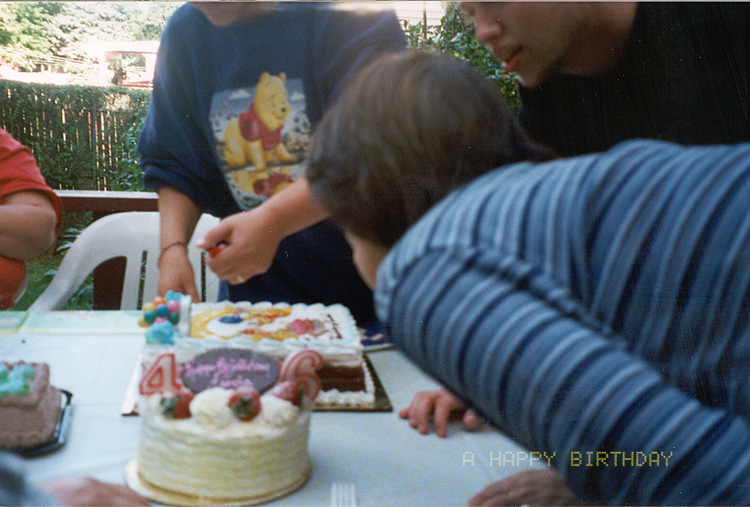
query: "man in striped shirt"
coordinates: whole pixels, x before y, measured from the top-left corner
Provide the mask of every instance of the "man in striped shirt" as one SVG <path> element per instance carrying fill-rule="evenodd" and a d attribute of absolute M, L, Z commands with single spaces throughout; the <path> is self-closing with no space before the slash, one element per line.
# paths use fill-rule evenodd
<path fill-rule="evenodd" d="M 439 132 L 452 124 L 429 122 L 418 99 L 427 89 L 402 102 L 396 97 L 410 88 L 380 88 L 390 107 L 370 109 L 379 98 L 362 83 L 379 75 L 398 75 L 400 85 L 422 70 L 413 62 L 401 67 L 380 60 L 348 89 L 317 129 L 308 172 L 312 194 L 346 230 L 360 271 L 375 288 L 376 309 L 397 347 L 498 428 L 530 451 L 555 455 L 553 465 L 572 492 L 586 502 L 618 504 L 749 504 L 750 500 L 750 207 L 750 144 L 694 148 L 647 140 L 626 141 L 603 153 L 543 161 L 510 160 L 491 172 L 477 163 L 475 174 L 459 165 L 478 145 L 461 146 L 462 131 Z M 461 116 L 476 105 L 462 93 L 454 103 L 433 103 L 434 114 Z M 432 141 L 442 146 L 439 154 L 458 164 L 438 166 L 418 147 Z M 515 151 L 516 142 L 507 137 L 490 149 Z M 399 139 L 389 137 L 381 127 L 400 122 Z M 456 87 L 437 79 L 433 89 Z M 464 121 L 466 131 L 477 130 L 476 124 Z M 347 176 L 341 175 L 341 165 L 350 167 Z"/>

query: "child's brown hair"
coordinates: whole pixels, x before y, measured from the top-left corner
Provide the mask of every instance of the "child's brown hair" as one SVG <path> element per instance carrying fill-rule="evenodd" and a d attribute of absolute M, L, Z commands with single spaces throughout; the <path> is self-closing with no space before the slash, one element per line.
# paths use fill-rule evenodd
<path fill-rule="evenodd" d="M 439 53 L 414 51 L 384 56 L 367 66 L 355 77 L 316 128 L 308 160 L 307 174 L 313 198 L 331 212 L 334 220 L 351 233 L 390 248 L 427 210 L 453 190 L 480 175 L 505 164 L 526 160 L 538 161 L 552 158 L 552 152 L 530 140 L 494 83 L 464 63 Z"/>

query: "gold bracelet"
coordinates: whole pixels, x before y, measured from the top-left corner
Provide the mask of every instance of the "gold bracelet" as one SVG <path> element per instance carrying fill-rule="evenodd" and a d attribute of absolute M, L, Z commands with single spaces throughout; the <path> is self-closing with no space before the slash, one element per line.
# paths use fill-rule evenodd
<path fill-rule="evenodd" d="M 157 266 L 160 270 L 161 261 L 164 254 L 167 250 L 174 246 L 178 246 L 181 245 L 187 247 L 187 242 L 185 241 L 175 241 L 168 244 L 162 248 L 158 257 L 157 262 Z"/>

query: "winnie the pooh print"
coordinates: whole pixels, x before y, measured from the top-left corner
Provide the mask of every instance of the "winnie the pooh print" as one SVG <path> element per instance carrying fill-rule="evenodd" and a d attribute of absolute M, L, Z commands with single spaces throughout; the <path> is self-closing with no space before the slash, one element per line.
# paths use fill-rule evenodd
<path fill-rule="evenodd" d="M 275 77 L 266 72 L 261 75 L 248 110 L 228 122 L 225 132 L 224 156 L 227 164 L 233 167 L 243 167 L 252 164 L 256 171 L 264 171 L 267 165 L 276 161 L 284 163 L 296 162 L 296 157 L 287 150 L 282 141 L 281 130 L 290 112 L 285 84 L 286 78 L 284 72 Z"/>

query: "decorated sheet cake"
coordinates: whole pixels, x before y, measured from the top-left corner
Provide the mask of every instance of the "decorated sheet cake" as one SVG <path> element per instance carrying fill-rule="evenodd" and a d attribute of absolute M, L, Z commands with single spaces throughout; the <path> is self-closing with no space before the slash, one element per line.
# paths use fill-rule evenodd
<path fill-rule="evenodd" d="M 318 407 L 333 406 L 369 406 L 375 402 L 375 390 L 373 380 L 364 359 L 360 332 L 349 310 L 341 305 L 311 305 L 261 302 L 252 304 L 247 302 L 191 303 L 189 297 L 170 292 L 164 299 L 158 298 L 145 306 L 142 325 L 147 326 L 144 364 L 146 368 L 160 353 L 169 352 L 174 354 L 178 364 L 184 364 L 197 354 L 208 350 L 227 347 L 252 350 L 264 353 L 280 361 L 292 352 L 308 349 L 316 350 L 324 359 L 325 363 L 317 373 L 322 383 L 322 390 L 317 401 Z"/>

